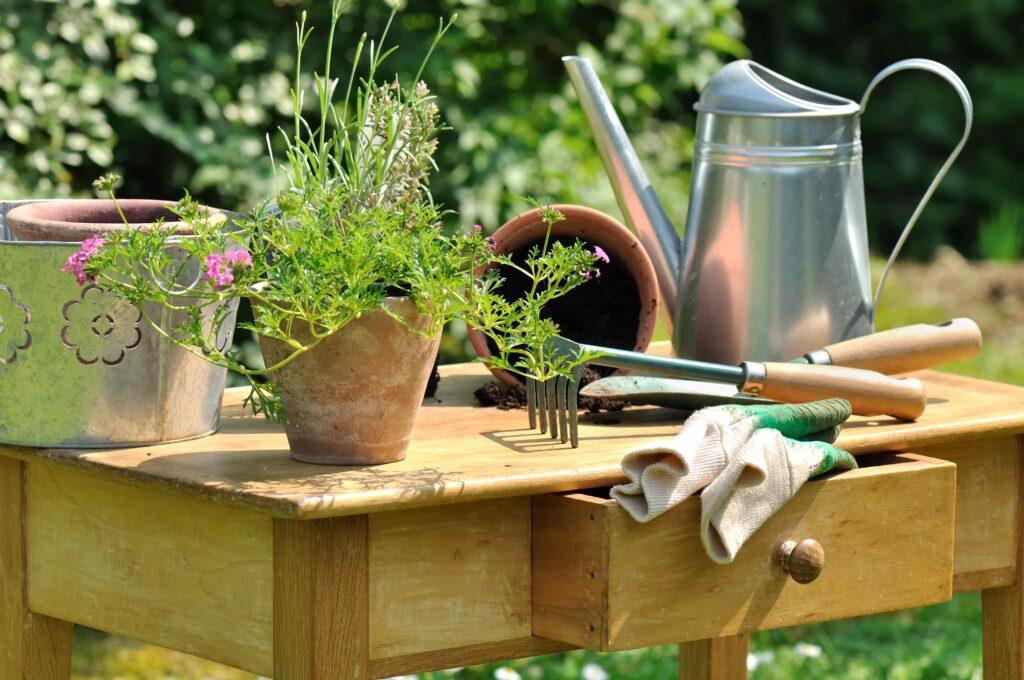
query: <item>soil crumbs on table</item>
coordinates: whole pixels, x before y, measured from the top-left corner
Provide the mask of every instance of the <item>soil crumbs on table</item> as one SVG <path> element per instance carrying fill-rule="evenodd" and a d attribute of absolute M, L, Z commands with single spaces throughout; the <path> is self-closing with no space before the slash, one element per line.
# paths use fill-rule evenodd
<path fill-rule="evenodd" d="M 509 386 L 499 381 L 490 381 L 475 391 L 474 396 L 481 405 L 487 407 L 496 407 L 501 410 L 525 409 L 526 405 L 526 391 L 522 385 Z M 627 406 L 626 402 L 618 400 L 598 399 L 579 395 L 577 399 L 578 408 L 593 413 L 597 413 L 601 411 L 621 411 Z M 602 377 L 599 372 L 590 367 L 585 367 L 580 383 L 581 388 L 587 384 Z"/>

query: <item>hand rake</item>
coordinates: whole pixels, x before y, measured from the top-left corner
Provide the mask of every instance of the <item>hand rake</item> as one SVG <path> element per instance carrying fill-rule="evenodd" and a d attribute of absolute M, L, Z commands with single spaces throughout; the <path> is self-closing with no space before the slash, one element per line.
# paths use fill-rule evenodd
<path fill-rule="evenodd" d="M 924 411 L 926 399 L 923 383 L 913 378 L 896 379 L 869 370 L 839 366 L 774 362 L 744 362 L 738 366 L 648 355 L 641 353 L 581 344 L 562 338 L 555 338 L 547 349 L 552 355 L 577 356 L 584 350 L 601 353 L 589 363 L 610 367 L 642 370 L 644 374 L 734 384 L 742 392 L 782 402 L 798 403 L 839 396 L 850 401 L 854 413 L 862 415 L 887 415 L 906 420 L 914 420 Z M 526 388 L 530 427 L 549 433 L 551 437 L 578 447 L 577 395 L 583 368 L 582 364 L 573 370 L 571 379 L 559 377 L 541 383 L 527 378 Z"/>

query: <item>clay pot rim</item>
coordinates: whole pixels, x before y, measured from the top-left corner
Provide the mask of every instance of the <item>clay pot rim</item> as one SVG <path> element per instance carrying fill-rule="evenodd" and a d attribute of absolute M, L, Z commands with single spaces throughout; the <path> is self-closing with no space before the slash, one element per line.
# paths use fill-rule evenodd
<path fill-rule="evenodd" d="M 36 201 L 18 206 L 7 213 L 6 222 L 11 234 L 19 241 L 74 243 L 82 241 L 89 236 L 102 235 L 124 227 L 111 199 L 60 199 Z M 176 205 L 175 201 L 156 199 L 117 199 L 124 212 L 147 211 L 155 215 L 154 219 L 146 221 L 129 221 L 128 228 L 139 229 L 149 227 L 160 217 L 170 214 L 169 208 Z M 193 234 L 193 228 L 179 219 L 165 219 L 163 226 L 172 228 L 174 235 L 189 236 Z M 208 206 L 200 206 L 215 216 L 223 216 L 226 221 L 232 213 Z M 80 212 L 73 221 L 60 219 L 61 213 L 66 213 L 69 208 L 77 208 Z M 91 211 L 97 214 L 97 219 L 82 221 L 81 214 L 87 214 Z M 73 238 L 54 239 L 49 237 L 64 232 Z"/>
<path fill-rule="evenodd" d="M 570 204 L 555 204 L 550 207 L 558 209 L 566 218 L 552 227 L 552 235 L 568 235 L 577 234 L 582 226 L 612 237 L 612 242 L 602 242 L 597 238 L 588 238 L 607 250 L 610 256 L 619 259 L 631 273 L 637 284 L 641 303 L 638 331 L 634 351 L 645 351 L 650 343 L 655 329 L 660 302 L 656 276 L 651 260 L 637 237 L 618 220 L 602 212 L 585 206 Z M 511 219 L 496 230 L 492 236 L 495 241 L 497 253 L 507 252 L 535 239 L 524 236 L 533 228 L 539 228 L 544 222 L 539 208 L 534 208 Z M 474 350 L 480 358 L 485 360 L 492 355 L 485 335 L 476 328 L 468 327 L 467 333 Z M 493 367 L 485 363 L 495 377 L 509 385 L 522 385 L 522 379 L 517 375 L 503 369 Z M 478 269 L 478 275 L 490 267 L 485 265 Z M 653 306 L 648 308 L 648 300 L 654 300 Z"/>

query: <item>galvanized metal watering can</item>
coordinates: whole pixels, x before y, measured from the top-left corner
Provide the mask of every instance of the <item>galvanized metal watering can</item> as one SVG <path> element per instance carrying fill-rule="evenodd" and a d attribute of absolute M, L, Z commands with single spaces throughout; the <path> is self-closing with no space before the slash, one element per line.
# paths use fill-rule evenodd
<path fill-rule="evenodd" d="M 672 323 L 674 350 L 680 356 L 727 363 L 750 359 L 781 361 L 816 347 L 870 333 L 879 296 L 887 273 L 928 201 L 966 142 L 974 114 L 967 87 L 949 68 L 921 58 L 899 61 L 880 72 L 869 84 L 860 103 L 806 87 L 745 59 L 722 67 L 704 87 L 698 103 L 691 193 L 684 241 L 680 239 L 652 187 L 612 105 L 588 59 L 573 56 L 563 59 L 590 125 L 620 207 L 655 263 L 663 304 Z M 891 74 L 909 69 L 927 70 L 949 81 L 961 98 L 966 116 L 964 134 L 935 177 L 901 233 L 872 298 L 870 280 L 859 120 L 876 85 Z"/>

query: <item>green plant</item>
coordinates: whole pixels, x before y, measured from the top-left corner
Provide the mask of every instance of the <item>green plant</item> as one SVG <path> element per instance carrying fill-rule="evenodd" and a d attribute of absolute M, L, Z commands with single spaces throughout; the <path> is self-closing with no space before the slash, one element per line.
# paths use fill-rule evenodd
<path fill-rule="evenodd" d="M 273 169 L 281 190 L 229 227 L 221 213 L 209 210 L 186 195 L 171 211 L 192 228 L 193 236 L 181 239 L 159 222 L 148 230 L 132 230 L 127 223 L 107 239 L 89 238 L 64 266 L 81 284 L 94 281 L 139 307 L 158 333 L 203 358 L 243 374 L 253 387 L 248 402 L 255 412 L 280 420 L 286 415 L 269 376 L 360 316 L 381 310 L 412 331 L 433 337 L 452 317 L 470 319 L 499 343 L 499 365 L 543 380 L 566 373 L 587 357 L 570 358 L 545 355 L 545 346 L 559 329 L 541 315 L 544 305 L 600 273 L 592 265 L 606 254 L 546 241 L 532 251 L 523 271 L 534 283 L 525 298 L 508 302 L 495 291 L 499 280 L 494 266 L 478 281 L 474 273 L 479 266 L 500 264 L 518 267 L 507 256 L 494 256 L 480 226 L 466 233 L 446 230 L 426 184 L 441 127 L 437 105 L 418 76 L 452 23 L 441 22 L 410 88 L 396 79 L 380 85 L 375 74 L 394 49 L 385 47 L 390 20 L 379 40 L 368 43 L 367 73 L 357 79 L 366 36 L 359 40 L 346 82 L 332 78 L 331 67 L 335 29 L 341 16 L 343 0 L 334 0 L 324 70 L 312 79 L 319 117 L 311 123 L 303 114 L 302 55 L 311 33 L 304 15 L 296 27 L 296 72 L 291 97 L 294 113 L 292 129 L 285 133 L 285 160 Z M 220 345 L 233 300 L 249 299 L 254 318 L 240 327 L 289 347 L 291 352 L 271 366 L 244 366 L 236 352 Z M 409 297 L 427 324 L 411 324 L 384 302 L 395 295 Z M 118 205 L 115 188 L 120 178 L 112 173 L 97 180 L 94 186 Z M 153 305 L 177 313 L 178 322 L 165 329 L 148 314 Z M 549 226 L 562 217 L 555 209 L 543 209 Z M 345 93 L 336 101 L 333 93 L 343 85 Z"/>
<path fill-rule="evenodd" d="M 488 259 L 491 265 L 509 267 L 522 273 L 531 283 L 527 294 L 517 299 L 508 300 L 495 291 L 501 280 L 496 276 L 487 278 L 470 314 L 472 324 L 490 338 L 498 349 L 495 355 L 485 360 L 493 366 L 544 382 L 556 376 L 569 377 L 573 368 L 600 356 L 595 352 L 584 352 L 577 356 L 557 355 L 548 351 L 548 344 L 560 333 L 557 324 L 543 316 L 544 307 L 553 300 L 562 296 L 601 273 L 596 266 L 598 261 L 609 262 L 609 257 L 598 245 L 590 252 L 579 239 L 570 245 L 550 241 L 551 227 L 566 218 L 556 208 L 535 204 L 540 210 L 547 227 L 542 244 L 532 246 L 523 265 L 516 264 L 510 255 L 496 255 Z"/>
<path fill-rule="evenodd" d="M 395 48 L 386 48 L 387 25 L 380 39 L 368 43 L 367 73 L 358 77 L 366 36 L 360 39 L 346 83 L 333 78 L 331 71 L 334 33 L 342 13 L 343 0 L 334 0 L 324 71 L 312 76 L 320 117 L 311 123 L 302 112 L 304 95 L 301 67 L 303 51 L 310 34 L 304 15 L 296 32 L 297 65 L 291 99 L 294 110 L 293 129 L 285 135 L 285 161 L 273 170 L 281 189 L 228 229 L 221 215 L 198 204 L 188 195 L 173 208 L 173 213 L 194 230 L 191 238 L 178 238 L 160 223 L 147 230 L 120 229 L 106 241 L 88 240 L 65 266 L 82 282 L 93 280 L 144 310 L 155 304 L 178 313 L 179 323 L 164 329 L 150 317 L 152 326 L 169 340 L 204 358 L 245 375 L 252 383 L 252 410 L 280 420 L 284 414 L 273 383 L 261 381 L 359 316 L 381 309 L 414 332 L 435 336 L 445 321 L 468 310 L 473 301 L 474 269 L 491 253 L 479 229 L 466 234 L 445 229 L 426 182 L 440 127 L 437 105 L 419 77 L 427 60 L 452 23 L 441 23 L 411 86 L 376 80 L 380 65 Z M 276 364 L 259 368 L 245 367 L 231 350 L 220 346 L 230 301 L 245 297 L 252 303 L 253 319 L 242 327 L 288 346 L 292 352 Z M 387 296 L 408 296 L 428 323 L 415 326 L 383 304 Z M 96 187 L 115 201 L 116 174 L 97 180 Z M 202 280 L 193 285 L 180 285 L 200 264 Z M 346 88 L 337 102 L 334 95 L 339 85 Z"/>

